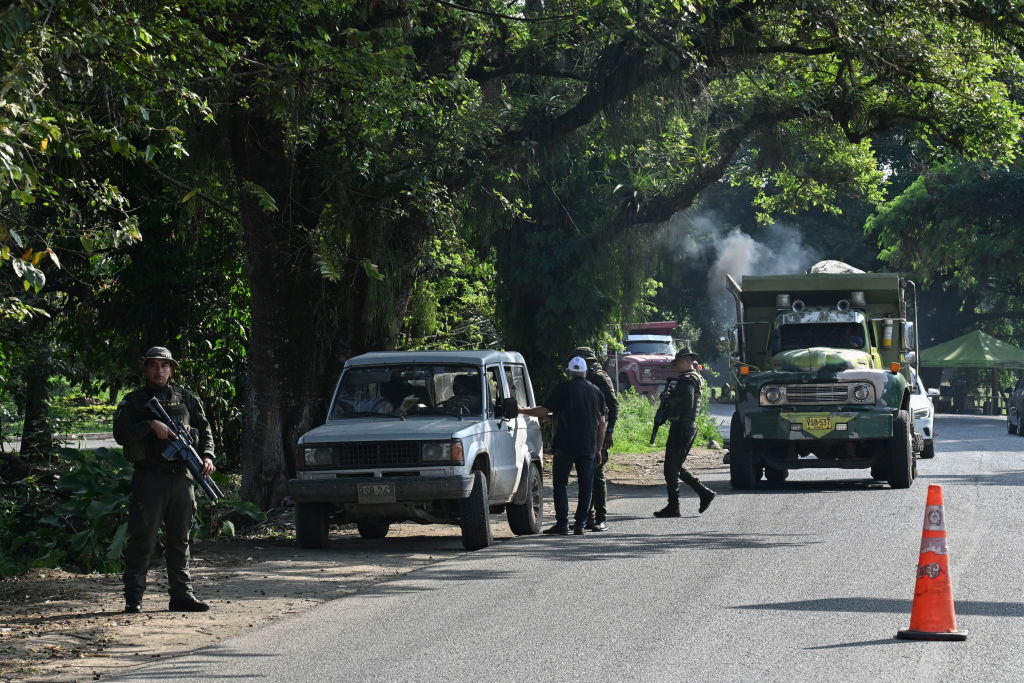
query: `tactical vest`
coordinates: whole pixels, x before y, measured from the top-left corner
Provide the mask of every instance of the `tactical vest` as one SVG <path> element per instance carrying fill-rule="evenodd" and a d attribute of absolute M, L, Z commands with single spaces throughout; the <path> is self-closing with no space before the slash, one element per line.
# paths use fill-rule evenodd
<path fill-rule="evenodd" d="M 190 415 L 185 402 L 185 391 L 179 387 L 167 386 L 166 388 L 151 393 L 144 388 L 133 392 L 125 398 L 131 402 L 134 415 L 138 420 L 158 418 L 145 406 L 151 396 L 157 397 L 172 420 L 180 421 L 187 430 L 190 426 Z M 149 434 L 139 442 L 124 445 L 124 454 L 126 459 L 134 463 L 148 462 L 152 464 L 160 464 L 167 463 L 161 455 L 167 446 L 168 441 L 157 439 L 154 434 Z"/>
<path fill-rule="evenodd" d="M 661 393 L 661 404 L 665 412 L 665 417 L 669 420 L 676 420 L 681 419 L 694 421 L 699 413 L 703 390 L 704 380 L 698 372 L 691 370 L 680 376 L 672 387 Z M 691 402 L 690 393 L 683 387 L 683 382 L 693 386 L 693 397 Z"/>

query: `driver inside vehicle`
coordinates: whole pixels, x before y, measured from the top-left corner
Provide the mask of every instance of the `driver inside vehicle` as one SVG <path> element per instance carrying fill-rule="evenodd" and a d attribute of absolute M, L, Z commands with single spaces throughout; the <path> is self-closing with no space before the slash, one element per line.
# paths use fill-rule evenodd
<path fill-rule="evenodd" d="M 474 374 L 463 374 L 454 376 L 452 383 L 453 396 L 445 402 L 445 407 L 453 409 L 460 415 L 470 415 L 480 412 L 481 404 L 480 377 Z"/>

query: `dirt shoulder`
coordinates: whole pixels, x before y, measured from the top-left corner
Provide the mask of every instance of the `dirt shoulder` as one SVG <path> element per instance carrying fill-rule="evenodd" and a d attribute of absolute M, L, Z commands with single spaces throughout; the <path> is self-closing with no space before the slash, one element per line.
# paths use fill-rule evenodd
<path fill-rule="evenodd" d="M 463 553 L 458 527 L 442 525 L 394 524 L 385 540 L 363 541 L 353 527 L 332 531 L 328 549 L 304 552 L 287 539 L 240 539 L 194 543 L 191 567 L 197 596 L 212 603 L 212 611 L 200 614 L 168 613 L 166 576 L 161 563 L 151 568 L 142 614 L 124 615 L 120 575 L 74 574 L 58 569 L 35 570 L 24 575 L 0 581 L 0 681 L 74 681 L 101 680 L 158 658 L 172 657 L 260 627 L 272 621 L 361 590 L 372 585 Z M 614 500 L 617 487 L 651 486 L 651 497 L 661 497 L 663 453 L 614 456 L 606 472 L 610 483 L 609 497 Z M 723 450 L 694 449 L 686 464 L 695 472 L 721 466 Z M 503 516 L 493 515 L 492 524 L 497 543 L 513 537 Z M 549 523 L 553 516 L 548 473 L 545 516 Z"/>

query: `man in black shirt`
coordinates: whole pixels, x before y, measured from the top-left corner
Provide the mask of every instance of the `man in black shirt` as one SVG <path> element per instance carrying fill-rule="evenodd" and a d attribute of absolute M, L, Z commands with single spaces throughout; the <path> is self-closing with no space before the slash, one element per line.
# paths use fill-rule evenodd
<path fill-rule="evenodd" d="M 565 535 L 569 534 L 567 485 L 571 469 L 575 464 L 579 487 L 574 529 L 575 535 L 583 535 L 591 501 L 595 463 L 600 462 L 606 426 L 605 421 L 606 408 L 604 398 L 599 389 L 586 380 L 587 364 L 583 358 L 573 357 L 568 366 L 569 379 L 556 387 L 542 406 L 520 409 L 521 413 L 544 419 L 551 413 L 558 418 L 554 429 L 553 444 L 554 452 L 552 481 L 556 523 L 543 533 Z"/>

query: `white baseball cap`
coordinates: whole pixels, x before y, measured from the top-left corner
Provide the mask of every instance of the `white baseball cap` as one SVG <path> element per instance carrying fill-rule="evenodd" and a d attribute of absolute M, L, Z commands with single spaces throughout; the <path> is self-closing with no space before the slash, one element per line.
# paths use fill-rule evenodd
<path fill-rule="evenodd" d="M 571 359 L 568 365 L 568 372 L 575 372 L 586 373 L 587 369 L 587 365 L 585 360 L 581 357 L 577 356 Z"/>

